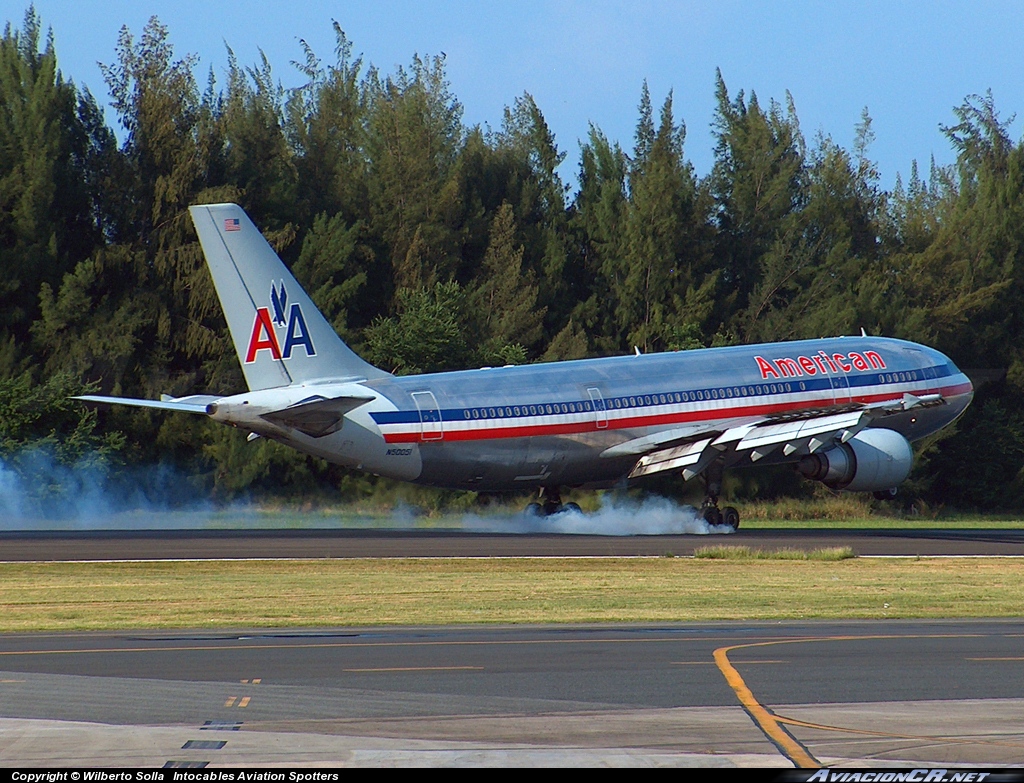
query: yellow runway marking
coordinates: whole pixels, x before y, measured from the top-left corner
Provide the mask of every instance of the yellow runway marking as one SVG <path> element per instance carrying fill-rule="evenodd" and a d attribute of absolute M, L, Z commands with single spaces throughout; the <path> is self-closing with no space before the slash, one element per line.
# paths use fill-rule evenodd
<path fill-rule="evenodd" d="M 224 707 L 233 707 L 238 697 L 236 696 L 231 696 L 224 702 Z"/>
<path fill-rule="evenodd" d="M 973 661 L 1024 661 L 1024 656 L 1009 656 L 1005 657 L 968 657 L 964 660 Z"/>
<path fill-rule="evenodd" d="M 747 660 L 738 662 L 736 662 L 743 665 L 762 664 L 785 664 L 790 662 L 782 660 Z M 670 665 L 705 665 L 709 666 L 713 665 L 717 665 L 715 661 L 672 661 Z"/>
<path fill-rule="evenodd" d="M 780 724 L 803 725 L 798 722 L 783 719 L 764 707 L 758 702 L 728 658 L 728 653 L 733 650 L 778 645 L 823 642 L 894 639 L 981 638 L 987 634 L 879 634 L 794 638 L 733 645 L 716 649 L 714 653 L 715 661 L 742 704 L 758 726 L 781 751 L 796 765 L 802 767 L 819 767 L 820 763 Z"/>
<path fill-rule="evenodd" d="M 247 707 L 251 699 L 252 698 L 248 696 L 244 696 L 240 701 L 238 705 L 239 708 L 243 708 Z"/>
<path fill-rule="evenodd" d="M 958 737 L 904 734 L 834 726 L 805 721 L 776 714 L 776 719 L 781 723 L 824 731 L 894 739 L 901 739 L 917 741 L 930 741 L 938 743 L 959 744 L 971 744 L 992 745 L 1001 747 L 1020 748 L 1023 744 L 996 741 L 979 738 L 975 739 Z"/>
<path fill-rule="evenodd" d="M 818 768 L 820 764 L 793 736 L 780 725 L 772 714 L 758 702 L 738 672 L 729 661 L 728 651 L 756 645 L 736 645 L 715 649 L 714 660 L 723 674 L 727 682 L 733 689 L 744 708 L 762 731 L 794 765 L 803 768 Z"/>
<path fill-rule="evenodd" d="M 433 667 L 390 667 L 368 668 L 346 668 L 341 671 L 352 673 L 396 672 L 431 671 L 450 671 L 473 670 L 484 670 L 483 666 L 437 666 Z"/>
<path fill-rule="evenodd" d="M 256 678 L 254 679 L 246 679 L 240 680 L 240 684 L 261 684 L 261 678 Z"/>
<path fill-rule="evenodd" d="M 25 681 L 26 680 L 8 679 L 0 679 L 0 683 L 24 683 Z"/>

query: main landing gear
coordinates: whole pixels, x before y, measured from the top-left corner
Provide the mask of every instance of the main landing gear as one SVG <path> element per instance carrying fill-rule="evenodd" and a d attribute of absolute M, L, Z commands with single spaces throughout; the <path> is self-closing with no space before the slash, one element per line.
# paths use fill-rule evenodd
<path fill-rule="evenodd" d="M 723 467 L 721 463 L 716 461 L 709 466 L 703 475 L 705 487 L 705 498 L 699 511 L 699 516 L 708 524 L 714 526 L 725 525 L 736 531 L 740 525 L 740 519 L 739 512 L 734 507 L 728 506 L 723 509 L 719 509 L 718 504 L 719 494 L 721 490 Z"/>
<path fill-rule="evenodd" d="M 581 508 L 575 503 L 571 502 L 562 504 L 559 487 L 541 487 L 539 501 L 530 503 L 525 510 L 527 514 L 533 516 L 549 516 L 565 512 L 581 513 Z"/>

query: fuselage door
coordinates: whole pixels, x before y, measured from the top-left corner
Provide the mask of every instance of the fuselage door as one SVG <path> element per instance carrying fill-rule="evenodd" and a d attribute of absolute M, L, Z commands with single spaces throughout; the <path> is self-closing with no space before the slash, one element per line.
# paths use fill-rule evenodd
<path fill-rule="evenodd" d="M 833 362 L 836 366 L 830 377 L 835 404 L 845 404 L 851 402 L 851 389 L 848 375 L 843 369 L 842 365 L 837 362 Z"/>
<path fill-rule="evenodd" d="M 434 394 L 430 391 L 412 392 L 412 396 L 418 410 L 421 427 L 421 440 L 426 441 L 439 440 L 443 439 L 443 428 L 440 410 Z"/>
<path fill-rule="evenodd" d="M 590 386 L 587 390 L 591 400 L 595 416 L 596 427 L 599 429 L 604 429 L 608 427 L 608 417 L 606 405 L 603 396 L 598 388 Z"/>

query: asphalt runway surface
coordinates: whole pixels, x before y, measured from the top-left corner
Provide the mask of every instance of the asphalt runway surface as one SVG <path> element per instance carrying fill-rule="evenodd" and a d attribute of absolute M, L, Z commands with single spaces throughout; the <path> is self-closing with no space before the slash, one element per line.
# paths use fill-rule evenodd
<path fill-rule="evenodd" d="M 751 623 L 593 627 L 388 628 L 283 632 L 263 631 L 4 635 L 0 639 L 0 764 L 7 766 L 311 765 L 384 766 L 568 765 L 575 766 L 1015 765 L 1024 763 L 1024 626 L 1018 621 L 947 622 Z"/>
<path fill-rule="evenodd" d="M 436 531 L 308 529 L 296 530 L 230 530 L 56 531 L 0 532 L 0 561 L 212 559 L 253 558 L 454 557 L 582 557 L 691 555 L 697 547 L 724 544 L 769 549 L 787 548 L 804 549 L 849 546 L 859 555 L 920 556 L 1024 556 L 1024 529 L 897 529 L 766 529 L 742 530 L 732 535 L 640 535 L 630 536 L 476 533 Z"/>

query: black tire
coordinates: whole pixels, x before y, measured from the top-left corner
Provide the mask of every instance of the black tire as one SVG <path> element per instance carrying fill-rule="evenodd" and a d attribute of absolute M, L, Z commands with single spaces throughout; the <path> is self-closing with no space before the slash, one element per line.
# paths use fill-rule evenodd
<path fill-rule="evenodd" d="M 579 505 L 573 502 L 570 502 L 563 505 L 560 513 L 563 512 L 582 514 L 582 511 Z"/>
<path fill-rule="evenodd" d="M 716 507 L 709 507 L 702 510 L 702 516 L 706 523 L 712 526 L 717 526 L 722 524 L 722 512 Z"/>
<path fill-rule="evenodd" d="M 873 493 L 874 498 L 881 501 L 890 500 L 895 499 L 897 492 L 897 488 L 894 487 L 887 490 L 877 491 Z"/>
<path fill-rule="evenodd" d="M 524 511 L 524 515 L 528 517 L 541 517 L 545 515 L 543 508 L 539 503 L 534 502 L 527 505 Z"/>
<path fill-rule="evenodd" d="M 738 510 L 733 507 L 726 507 L 722 513 L 722 523 L 733 529 L 735 531 L 739 529 L 740 525 L 740 516 Z"/>

